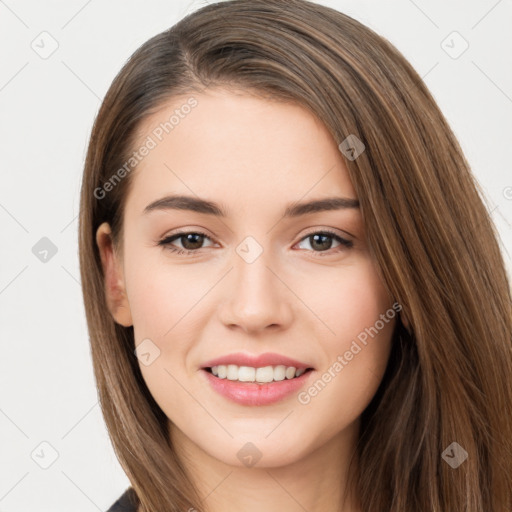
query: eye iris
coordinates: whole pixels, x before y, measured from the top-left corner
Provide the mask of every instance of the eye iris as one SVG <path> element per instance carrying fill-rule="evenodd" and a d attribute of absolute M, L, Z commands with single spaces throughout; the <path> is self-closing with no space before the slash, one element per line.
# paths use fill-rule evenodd
<path fill-rule="evenodd" d="M 320 245 L 319 250 L 329 250 L 332 245 L 332 240 L 325 245 L 325 239 L 331 239 L 331 235 L 319 234 L 315 234 L 309 237 L 309 239 L 315 241 L 310 245 L 314 248 L 319 238 L 323 238 L 324 239 L 324 243 Z"/>
<path fill-rule="evenodd" d="M 196 249 L 201 248 L 203 241 L 204 236 L 200 234 L 196 233 L 188 233 L 190 234 L 183 235 L 181 236 L 182 242 L 183 247 L 187 250 L 192 250 Z M 196 240 L 191 241 L 189 237 L 191 237 Z M 189 242 L 191 242 L 193 246 L 188 246 Z"/>

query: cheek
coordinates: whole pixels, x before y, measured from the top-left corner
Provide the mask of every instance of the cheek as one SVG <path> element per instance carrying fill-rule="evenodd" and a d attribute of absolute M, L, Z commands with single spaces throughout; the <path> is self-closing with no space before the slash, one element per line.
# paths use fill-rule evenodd
<path fill-rule="evenodd" d="M 328 273 L 316 275 L 314 279 L 303 280 L 306 286 L 301 293 L 308 298 L 308 305 L 311 305 L 311 309 L 321 321 L 316 322 L 324 340 L 332 347 L 339 347 L 374 325 L 381 315 L 386 313 L 392 305 L 392 298 L 379 277 L 375 265 L 368 256 L 357 258 L 354 264 L 342 266 L 334 272 L 330 268 Z"/>
<path fill-rule="evenodd" d="M 318 316 L 325 322 L 318 322 L 317 339 L 322 340 L 323 366 L 313 387 L 307 390 L 299 402 L 305 405 L 315 402 L 315 406 L 324 409 L 327 416 L 338 409 L 341 403 L 346 415 L 337 416 L 337 411 L 332 417 L 333 425 L 357 417 L 365 408 L 375 393 L 380 383 L 388 362 L 396 316 L 392 298 L 383 284 L 373 263 L 368 259 L 362 259 L 355 265 L 342 268 L 337 274 L 337 279 L 324 284 L 323 299 L 316 302 Z"/>
<path fill-rule="evenodd" d="M 201 300 L 209 290 L 208 283 L 210 279 L 194 270 L 192 265 L 185 266 L 166 264 L 162 257 L 153 260 L 147 257 L 137 259 L 134 253 L 131 260 L 127 260 L 127 287 L 129 303 L 133 321 L 136 342 L 145 337 L 154 337 L 157 344 L 163 344 L 164 340 L 194 324 L 201 306 Z"/>
<path fill-rule="evenodd" d="M 145 382 L 153 397 L 160 407 L 166 412 L 186 410 L 191 396 L 179 385 L 190 377 L 185 367 L 186 358 L 192 344 L 193 337 L 191 331 L 197 328 L 197 321 L 201 311 L 201 299 L 209 289 L 204 285 L 209 281 L 194 273 L 191 266 L 166 265 L 161 259 L 157 261 L 148 256 L 137 258 L 135 251 L 127 261 L 126 268 L 128 298 L 133 322 L 135 344 L 138 348 L 139 367 Z M 150 354 L 145 361 L 144 357 L 145 353 Z M 186 387 L 193 393 L 191 386 Z"/>
<path fill-rule="evenodd" d="M 355 362 L 352 369 L 359 372 L 355 377 L 363 388 L 368 387 L 368 392 L 372 394 L 380 381 L 387 365 L 395 322 L 396 311 L 392 307 L 393 303 L 392 297 L 382 282 L 373 263 L 369 260 L 362 266 L 360 274 L 355 274 L 350 282 L 350 291 L 353 301 L 346 306 L 346 314 L 343 315 L 345 324 L 349 326 L 350 340 L 344 340 L 344 359 Z"/>

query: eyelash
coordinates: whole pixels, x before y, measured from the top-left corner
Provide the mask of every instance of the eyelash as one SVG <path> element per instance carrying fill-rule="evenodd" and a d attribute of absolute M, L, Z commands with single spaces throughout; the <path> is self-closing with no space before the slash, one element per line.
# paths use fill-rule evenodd
<path fill-rule="evenodd" d="M 202 236 L 211 240 L 209 236 L 200 231 L 182 231 L 166 237 L 158 242 L 158 245 L 171 252 L 180 255 L 187 255 L 198 252 L 202 249 L 190 250 L 178 248 L 169 245 L 175 240 L 190 234 L 194 234 Z M 299 243 L 308 238 L 318 234 L 330 236 L 340 242 L 341 246 L 336 249 L 340 249 L 334 252 L 340 252 L 344 249 L 349 249 L 353 247 L 353 242 L 341 237 L 331 230 L 326 229 L 319 231 L 311 232 L 302 238 Z M 330 253 L 331 249 L 324 251 L 308 251 L 319 254 L 314 257 L 321 257 L 326 254 Z"/>

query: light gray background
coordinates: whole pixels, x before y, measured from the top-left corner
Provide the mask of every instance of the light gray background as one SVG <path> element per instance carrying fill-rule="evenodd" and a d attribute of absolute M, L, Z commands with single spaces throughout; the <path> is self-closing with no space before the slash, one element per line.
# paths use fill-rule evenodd
<path fill-rule="evenodd" d="M 1 185 L 0 190 L 1 259 L 0 278 L 0 511 L 105 511 L 129 484 L 114 455 L 97 402 L 80 286 L 77 250 L 77 222 L 80 183 L 87 141 L 102 98 L 124 62 L 141 44 L 207 2 L 171 0 L 111 0 L 31 1 L 0 0 L 0 41 L 1 45 L 0 94 Z M 423 77 L 454 130 L 485 193 L 490 214 L 499 231 L 508 268 L 512 251 L 512 139 L 511 0 L 440 1 L 413 0 L 336 0 L 318 2 L 338 9 L 365 23 L 395 44 Z M 31 250 L 44 236 L 51 240 L 58 252 L 44 263 Z M 58 43 L 56 51 L 46 59 L 39 55 Z M 464 42 L 452 31 L 457 31 L 470 46 L 456 58 Z"/>

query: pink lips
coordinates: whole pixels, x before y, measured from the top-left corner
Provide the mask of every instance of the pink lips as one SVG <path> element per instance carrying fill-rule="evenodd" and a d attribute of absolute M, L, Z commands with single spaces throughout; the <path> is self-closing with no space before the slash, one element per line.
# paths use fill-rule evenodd
<path fill-rule="evenodd" d="M 259 367 L 283 365 L 287 367 L 293 366 L 297 369 L 303 369 L 312 368 L 311 364 L 304 363 L 276 353 L 271 353 L 267 352 L 257 356 L 241 353 L 235 353 L 224 356 L 205 362 L 202 366 L 202 368 L 210 368 L 214 366 L 233 364 L 239 366 Z"/>
<path fill-rule="evenodd" d="M 234 402 L 243 405 L 269 405 L 279 401 L 298 391 L 310 378 L 313 371 L 307 371 L 298 377 L 262 384 L 254 382 L 242 382 L 219 378 L 207 370 L 213 366 L 234 364 L 238 366 L 262 367 L 283 365 L 287 367 L 293 366 L 297 369 L 311 369 L 311 365 L 274 353 L 265 353 L 258 356 L 253 356 L 241 353 L 235 353 L 205 362 L 201 372 L 215 391 Z"/>

